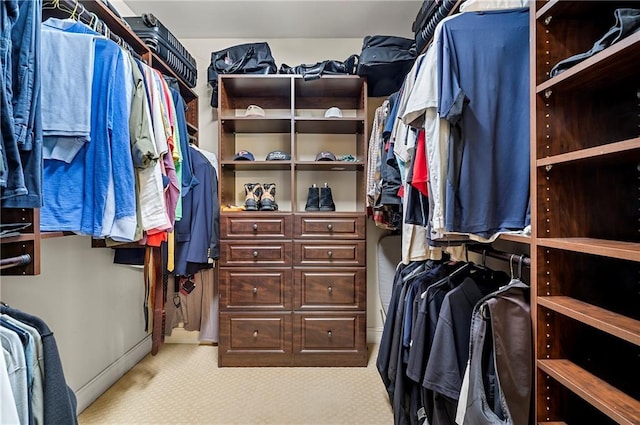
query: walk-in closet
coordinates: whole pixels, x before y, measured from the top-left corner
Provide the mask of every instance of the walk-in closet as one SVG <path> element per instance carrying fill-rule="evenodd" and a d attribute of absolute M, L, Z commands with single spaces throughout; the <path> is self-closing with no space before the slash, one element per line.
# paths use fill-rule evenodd
<path fill-rule="evenodd" d="M 640 425 L 640 85 L 640 1 L 505 0 L 157 1 L 145 0 L 1 0 L 0 5 L 0 331 L 0 425 L 124 424 L 421 425 Z"/>

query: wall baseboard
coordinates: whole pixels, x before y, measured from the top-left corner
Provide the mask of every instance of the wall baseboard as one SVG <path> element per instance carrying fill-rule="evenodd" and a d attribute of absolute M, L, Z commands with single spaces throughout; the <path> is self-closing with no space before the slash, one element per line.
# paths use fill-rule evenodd
<path fill-rule="evenodd" d="M 150 353 L 152 345 L 151 335 L 148 335 L 106 368 L 90 381 L 77 390 L 75 393 L 77 400 L 77 413 L 79 414 L 84 410 L 137 363 Z"/>
<path fill-rule="evenodd" d="M 383 331 L 383 327 L 369 327 L 371 328 L 367 328 L 367 343 L 376 343 L 376 344 L 380 343 Z"/>

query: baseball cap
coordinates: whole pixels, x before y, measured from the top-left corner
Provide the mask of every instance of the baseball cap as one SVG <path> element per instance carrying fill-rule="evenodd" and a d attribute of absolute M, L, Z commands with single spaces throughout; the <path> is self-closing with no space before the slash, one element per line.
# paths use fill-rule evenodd
<path fill-rule="evenodd" d="M 343 117 L 343 113 L 342 113 L 341 109 L 340 109 L 336 107 L 331 107 L 325 111 L 324 117 L 327 118 L 339 118 Z"/>
<path fill-rule="evenodd" d="M 319 152 L 316 156 L 315 161 L 336 161 L 336 158 L 334 154 L 328 151 L 321 151 L 323 152 Z"/>
<path fill-rule="evenodd" d="M 264 117 L 265 113 L 264 109 L 257 105 L 252 104 L 247 107 L 245 114 L 245 116 L 253 116 Z"/>
<path fill-rule="evenodd" d="M 279 150 L 276 150 L 271 152 L 267 155 L 265 159 L 266 161 L 281 160 L 291 160 L 291 156 L 287 153 Z"/>
<path fill-rule="evenodd" d="M 255 160 L 254 156 L 251 152 L 244 150 L 240 150 L 234 155 L 233 160 L 242 160 L 253 161 Z"/>

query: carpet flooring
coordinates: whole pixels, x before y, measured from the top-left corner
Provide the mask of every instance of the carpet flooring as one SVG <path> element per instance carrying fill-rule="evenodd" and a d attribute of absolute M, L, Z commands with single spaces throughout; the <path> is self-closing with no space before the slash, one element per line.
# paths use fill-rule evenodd
<path fill-rule="evenodd" d="M 266 424 L 281 425 L 384 425 L 393 423 L 393 415 L 384 386 L 375 366 L 378 345 L 369 345 L 369 366 L 357 368 L 296 368 L 290 367 L 268 368 L 217 368 L 217 347 L 208 345 L 178 344 L 164 344 L 156 356 L 149 355 L 136 365 L 78 416 L 80 425 L 91 424 L 181 424 L 250 425 Z"/>

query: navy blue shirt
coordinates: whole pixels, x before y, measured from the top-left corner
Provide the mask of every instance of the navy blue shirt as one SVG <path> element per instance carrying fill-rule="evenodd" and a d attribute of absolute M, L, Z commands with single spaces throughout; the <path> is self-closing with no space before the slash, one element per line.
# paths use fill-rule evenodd
<path fill-rule="evenodd" d="M 527 211 L 529 194 L 529 9 L 510 10 L 463 13 L 444 23 L 437 46 L 438 56 L 439 115 L 454 124 L 460 124 L 462 131 L 461 141 L 450 144 L 450 153 L 455 169 L 449 175 L 457 176 L 457 181 L 448 180 L 445 210 L 445 226 L 447 230 L 475 234 L 487 237 L 501 230 L 522 229 L 527 225 Z"/>

